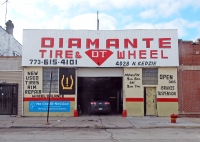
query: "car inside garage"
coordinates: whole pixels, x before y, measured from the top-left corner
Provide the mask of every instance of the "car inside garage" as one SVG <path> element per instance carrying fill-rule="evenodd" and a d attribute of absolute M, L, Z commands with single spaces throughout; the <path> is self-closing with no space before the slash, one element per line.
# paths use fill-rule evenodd
<path fill-rule="evenodd" d="M 122 88 L 122 77 L 78 77 L 77 88 L 78 86 L 77 93 L 77 106 L 79 114 L 79 116 L 84 115 L 109 114 L 114 115 L 121 114 L 123 105 Z M 99 103 L 95 101 L 97 100 L 95 99 L 106 100 L 105 105 L 109 104 L 111 109 L 110 112 L 106 113 L 103 112 L 105 111 L 101 111 L 101 110 L 105 109 L 101 107 L 96 110 L 94 110 L 92 114 L 90 111 L 90 106 L 95 104 L 96 105 Z"/>

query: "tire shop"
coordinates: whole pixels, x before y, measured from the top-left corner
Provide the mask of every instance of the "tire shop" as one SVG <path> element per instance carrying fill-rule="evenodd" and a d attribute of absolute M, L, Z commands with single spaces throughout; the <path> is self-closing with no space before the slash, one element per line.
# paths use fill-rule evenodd
<path fill-rule="evenodd" d="M 59 30 L 32 30 L 24 29 L 23 36 L 22 65 L 24 69 L 23 91 L 24 95 L 23 103 L 25 116 L 45 116 L 48 108 L 51 116 L 73 116 L 90 115 L 92 107 L 97 106 L 98 102 L 93 100 L 99 99 L 104 101 L 104 105 L 109 107 L 105 109 L 103 105 L 98 110 L 108 109 L 109 114 L 113 115 L 132 116 L 168 116 L 172 113 L 178 113 L 177 73 L 177 68 L 179 64 L 178 55 L 178 31 L 173 29 L 157 30 L 153 29 L 149 30 Z"/>

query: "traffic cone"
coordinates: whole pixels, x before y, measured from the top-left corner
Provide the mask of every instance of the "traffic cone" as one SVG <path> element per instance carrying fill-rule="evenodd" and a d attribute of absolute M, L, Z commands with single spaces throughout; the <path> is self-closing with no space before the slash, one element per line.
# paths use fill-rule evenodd
<path fill-rule="evenodd" d="M 122 115 L 122 117 L 127 117 L 127 110 L 123 110 Z"/>
<path fill-rule="evenodd" d="M 78 111 L 76 110 L 74 110 L 74 117 L 78 117 Z"/>

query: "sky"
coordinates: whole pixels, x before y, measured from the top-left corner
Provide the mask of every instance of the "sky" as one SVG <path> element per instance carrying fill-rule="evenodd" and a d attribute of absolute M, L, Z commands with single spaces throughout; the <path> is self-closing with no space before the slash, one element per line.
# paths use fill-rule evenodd
<path fill-rule="evenodd" d="M 14 26 L 14 30 L 13 35 L 22 45 L 23 41 L 23 29 L 72 29 L 97 30 L 97 12 L 98 10 L 99 24 L 99 30 L 116 30 L 139 29 L 178 29 L 178 38 L 184 40 L 195 40 L 200 37 L 200 0 L 8 0 L 7 7 L 7 15 L 6 12 L 6 3 L 3 3 L 7 0 L 0 0 L 0 26 L 5 28 L 5 22 L 9 20 L 13 22 Z"/>

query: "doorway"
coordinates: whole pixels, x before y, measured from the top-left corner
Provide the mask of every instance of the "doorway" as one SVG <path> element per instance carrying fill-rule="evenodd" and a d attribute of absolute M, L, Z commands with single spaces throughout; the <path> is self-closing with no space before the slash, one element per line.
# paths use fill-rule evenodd
<path fill-rule="evenodd" d="M 156 92 L 156 87 L 145 87 L 144 90 L 144 112 L 145 116 L 156 116 L 157 109 L 157 105 Z"/>
<path fill-rule="evenodd" d="M 121 98 L 122 94 L 122 77 L 78 77 L 78 81 L 77 102 L 77 106 L 79 114 L 80 115 L 88 115 L 88 108 L 90 104 L 91 100 L 92 100 L 95 98 L 95 94 L 99 93 L 104 95 L 106 99 L 107 99 L 111 106 L 111 114 L 113 115 L 117 115 L 122 113 L 123 101 Z"/>
<path fill-rule="evenodd" d="M 17 115 L 18 98 L 18 84 L 0 84 L 0 115 Z"/>

